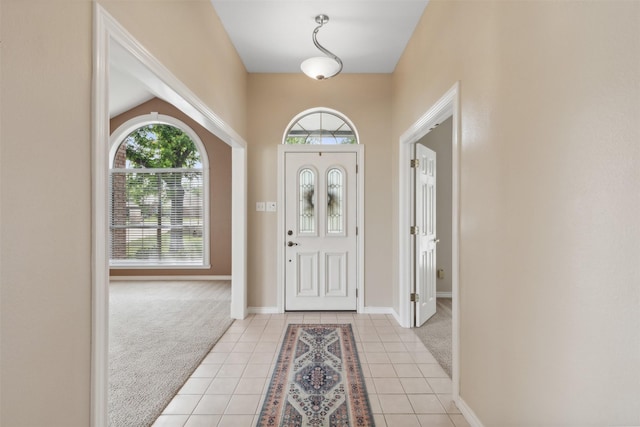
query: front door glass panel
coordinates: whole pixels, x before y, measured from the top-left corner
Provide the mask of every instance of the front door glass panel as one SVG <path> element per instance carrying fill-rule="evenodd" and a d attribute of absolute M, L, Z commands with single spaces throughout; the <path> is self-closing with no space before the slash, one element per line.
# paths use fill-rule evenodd
<path fill-rule="evenodd" d="M 327 235 L 344 235 L 344 217 L 343 213 L 345 200 L 344 196 L 343 175 L 344 175 L 342 170 L 337 168 L 333 168 L 328 171 L 327 176 Z"/>
<path fill-rule="evenodd" d="M 298 204 L 299 208 L 298 217 L 298 230 L 299 234 L 310 235 L 314 235 L 316 231 L 317 206 L 316 201 L 316 175 L 313 169 L 308 168 L 304 168 L 299 172 L 298 181 Z"/>

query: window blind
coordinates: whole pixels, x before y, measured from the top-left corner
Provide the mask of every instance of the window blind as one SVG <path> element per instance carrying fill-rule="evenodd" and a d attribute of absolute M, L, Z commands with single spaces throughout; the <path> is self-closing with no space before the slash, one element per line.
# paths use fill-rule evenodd
<path fill-rule="evenodd" d="M 110 258 L 112 266 L 202 266 L 209 261 L 204 259 L 205 252 L 204 225 L 205 200 L 202 169 L 110 169 L 111 198 L 110 203 Z"/>

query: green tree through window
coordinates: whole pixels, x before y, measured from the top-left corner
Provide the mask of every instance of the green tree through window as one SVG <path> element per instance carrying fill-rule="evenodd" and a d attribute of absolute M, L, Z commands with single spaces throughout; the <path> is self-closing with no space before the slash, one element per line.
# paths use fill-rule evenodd
<path fill-rule="evenodd" d="M 194 141 L 182 130 L 174 126 L 165 124 L 151 124 L 137 128 L 124 139 L 118 151 L 125 154 L 126 163 L 117 165 L 118 158 L 117 153 L 112 172 L 112 261 L 125 260 L 129 263 L 142 260 L 146 263 L 171 264 L 203 264 L 203 219 L 204 203 L 202 166 L 200 154 Z"/>

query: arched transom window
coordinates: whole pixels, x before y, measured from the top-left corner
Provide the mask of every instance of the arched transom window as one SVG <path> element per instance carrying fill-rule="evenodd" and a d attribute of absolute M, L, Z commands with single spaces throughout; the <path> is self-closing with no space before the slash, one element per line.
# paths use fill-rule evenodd
<path fill-rule="evenodd" d="M 358 138 L 354 127 L 349 120 L 336 111 L 325 109 L 314 109 L 303 112 L 294 119 L 285 134 L 283 144 L 359 144 Z"/>
<path fill-rule="evenodd" d="M 111 196 L 110 205 L 110 263 L 112 267 L 160 267 L 205 266 L 209 265 L 207 226 L 208 180 L 206 154 L 197 135 L 183 123 L 173 119 L 141 124 L 134 120 L 119 137 L 114 133 L 110 179 Z"/>

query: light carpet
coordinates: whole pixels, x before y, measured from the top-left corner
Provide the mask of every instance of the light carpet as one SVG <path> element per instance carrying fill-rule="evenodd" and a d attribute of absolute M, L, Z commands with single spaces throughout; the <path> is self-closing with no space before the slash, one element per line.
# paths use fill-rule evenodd
<path fill-rule="evenodd" d="M 373 426 L 374 422 L 369 403 L 364 379 L 358 359 L 358 355 L 351 324 L 293 324 L 288 326 L 278 359 L 257 426 L 262 427 L 282 427 L 313 426 L 322 427 Z"/>
<path fill-rule="evenodd" d="M 418 328 L 413 328 L 415 332 L 443 369 L 451 378 L 452 374 L 452 298 L 437 298 L 437 303 L 436 314 L 431 318 L 422 326 Z"/>
<path fill-rule="evenodd" d="M 109 350 L 109 427 L 146 427 L 151 425 L 233 321 L 230 317 L 230 281 L 149 282 L 114 282 L 110 283 Z"/>

